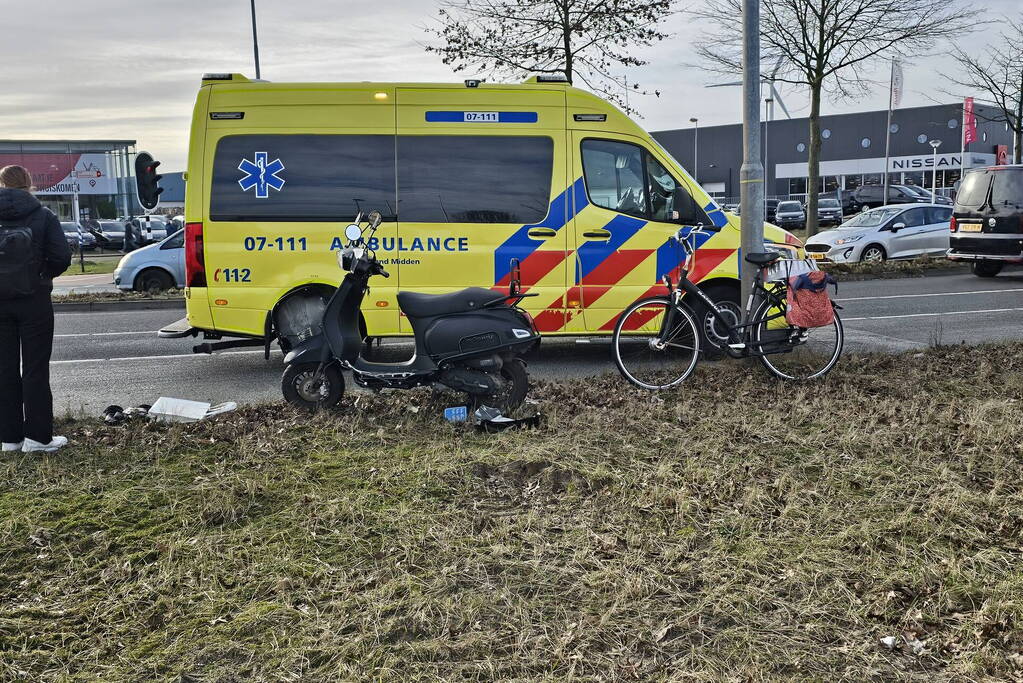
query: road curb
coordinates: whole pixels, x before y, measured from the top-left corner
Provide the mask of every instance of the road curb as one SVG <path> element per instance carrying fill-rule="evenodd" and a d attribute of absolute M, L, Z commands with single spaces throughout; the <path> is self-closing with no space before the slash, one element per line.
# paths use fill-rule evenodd
<path fill-rule="evenodd" d="M 54 302 L 53 307 L 55 312 L 62 313 L 113 312 L 117 311 L 185 309 L 185 299 L 155 299 L 153 300 L 125 301 L 68 302 Z"/>

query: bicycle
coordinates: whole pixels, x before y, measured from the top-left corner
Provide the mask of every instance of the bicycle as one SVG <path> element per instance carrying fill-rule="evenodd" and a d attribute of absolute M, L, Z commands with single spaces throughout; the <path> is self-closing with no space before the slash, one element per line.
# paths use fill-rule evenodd
<path fill-rule="evenodd" d="M 789 269 L 780 266 L 803 262 L 798 259 L 784 259 L 779 252 L 746 253 L 744 261 L 759 268 L 744 310 L 733 302 L 715 302 L 697 285 L 688 279 L 689 267 L 696 251 L 696 236 L 704 232 L 701 225 L 682 228 L 674 238 L 686 251 L 677 288 L 668 274 L 663 279 L 669 295 L 652 297 L 635 302 L 619 316 L 612 338 L 614 359 L 622 375 L 635 386 L 651 390 L 660 390 L 678 386 L 696 369 L 701 349 L 701 327 L 709 346 L 734 358 L 756 357 L 769 372 L 783 380 L 805 381 L 822 377 L 837 364 L 844 344 L 844 332 L 837 310 L 832 325 L 810 329 L 791 326 L 786 319 L 787 280 L 778 274 Z M 696 299 L 706 312 L 699 323 L 688 301 Z"/>

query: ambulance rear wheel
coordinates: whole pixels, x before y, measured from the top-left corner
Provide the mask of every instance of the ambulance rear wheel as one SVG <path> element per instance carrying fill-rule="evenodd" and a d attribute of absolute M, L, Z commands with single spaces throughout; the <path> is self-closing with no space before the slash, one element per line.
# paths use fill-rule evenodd
<path fill-rule="evenodd" d="M 343 395 L 345 387 L 344 377 L 340 369 L 334 364 L 328 365 L 319 373 L 319 363 L 300 363 L 287 366 L 282 378 L 282 392 L 286 401 L 293 405 L 307 410 L 330 409 L 336 407 Z"/>

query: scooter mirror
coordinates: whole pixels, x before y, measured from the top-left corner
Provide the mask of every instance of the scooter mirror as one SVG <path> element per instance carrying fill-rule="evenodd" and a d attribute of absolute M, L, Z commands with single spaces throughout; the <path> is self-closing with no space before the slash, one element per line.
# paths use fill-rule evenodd
<path fill-rule="evenodd" d="M 379 211 L 374 210 L 369 214 L 368 219 L 371 229 L 375 230 L 380 225 L 382 221 L 382 217 Z"/>
<path fill-rule="evenodd" d="M 349 224 L 345 230 L 345 236 L 349 242 L 355 242 L 361 239 L 362 233 L 361 229 L 358 225 L 354 224 Z"/>

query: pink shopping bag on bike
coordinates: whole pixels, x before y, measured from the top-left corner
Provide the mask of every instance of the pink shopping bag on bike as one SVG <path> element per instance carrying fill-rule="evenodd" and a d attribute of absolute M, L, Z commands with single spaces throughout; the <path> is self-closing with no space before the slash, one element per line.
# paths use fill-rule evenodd
<path fill-rule="evenodd" d="M 837 285 L 832 277 L 823 271 L 813 271 L 789 278 L 788 287 L 786 319 L 790 325 L 803 328 L 812 328 L 826 326 L 833 323 L 835 315 L 834 306 L 826 290 L 828 284 Z"/>

